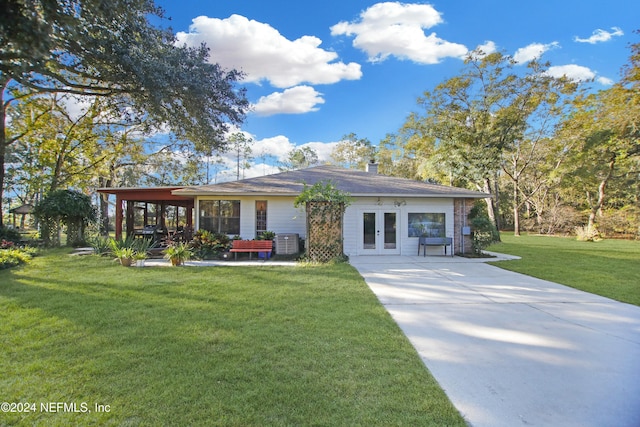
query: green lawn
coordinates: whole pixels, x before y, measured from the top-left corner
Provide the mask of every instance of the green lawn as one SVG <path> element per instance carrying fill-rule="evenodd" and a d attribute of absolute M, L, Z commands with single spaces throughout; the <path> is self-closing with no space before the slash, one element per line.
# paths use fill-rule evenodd
<path fill-rule="evenodd" d="M 580 242 L 572 238 L 525 235 L 516 238 L 512 233 L 501 233 L 502 243 L 490 246 L 488 250 L 521 256 L 522 260 L 502 261 L 493 264 L 499 267 L 567 285 L 581 290 L 640 306 L 640 241 L 604 240 L 597 242 Z"/>
<path fill-rule="evenodd" d="M 232 267 L 124 268 L 107 259 L 94 257 L 71 257 L 56 250 L 34 259 L 30 265 L 0 272 L 0 400 L 7 402 L 33 402 L 37 411 L 30 413 L 0 413 L 0 425 L 221 425 L 248 426 L 321 425 L 327 426 L 384 425 L 464 426 L 465 422 L 433 379 L 405 337 L 354 269 L 346 264 L 315 267 Z M 40 407 L 48 402 L 75 403 L 77 411 L 91 410 L 85 413 L 45 413 Z M 109 412 L 96 413 L 95 404 L 108 405 Z"/>

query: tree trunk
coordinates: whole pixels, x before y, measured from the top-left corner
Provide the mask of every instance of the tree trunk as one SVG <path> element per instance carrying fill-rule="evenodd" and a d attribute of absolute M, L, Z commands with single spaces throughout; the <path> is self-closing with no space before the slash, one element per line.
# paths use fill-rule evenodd
<path fill-rule="evenodd" d="M 497 216 L 497 208 L 495 204 L 495 200 L 493 194 L 491 182 L 489 178 L 485 178 L 483 185 L 483 192 L 491 194 L 491 196 L 484 199 L 487 206 L 487 215 L 494 225 L 498 234 L 498 242 L 499 240 L 499 232 Z"/>
<path fill-rule="evenodd" d="M 519 212 L 518 193 L 518 181 L 514 179 L 514 185 L 512 205 L 513 207 L 514 232 L 514 236 L 520 236 Z"/>
<path fill-rule="evenodd" d="M 501 221 L 499 211 L 499 197 L 500 193 L 499 184 L 498 172 L 495 172 L 494 181 L 494 187 L 495 191 L 494 192 L 494 213 L 495 217 L 494 224 L 498 233 L 501 228 Z"/>
<path fill-rule="evenodd" d="M 109 195 L 105 193 L 101 193 L 99 196 L 100 204 L 100 232 L 104 237 L 109 235 L 109 215 L 108 199 Z M 99 186 L 102 188 L 110 188 L 112 185 L 112 180 L 101 177 L 99 179 Z"/>
<path fill-rule="evenodd" d="M 598 187 L 598 198 L 596 203 L 591 205 L 591 209 L 589 214 L 588 223 L 588 230 L 594 230 L 597 215 L 601 215 L 604 204 L 606 193 L 606 186 L 612 175 L 615 167 L 615 162 L 616 158 L 614 154 L 608 164 L 608 168 L 607 173 L 600 183 Z"/>
<path fill-rule="evenodd" d="M 0 85 L 0 227 L 4 226 L 3 219 L 3 198 L 5 175 L 5 162 L 7 139 L 5 123 L 6 115 L 4 96 L 4 91 L 8 83 L 8 81 L 3 80 Z"/>

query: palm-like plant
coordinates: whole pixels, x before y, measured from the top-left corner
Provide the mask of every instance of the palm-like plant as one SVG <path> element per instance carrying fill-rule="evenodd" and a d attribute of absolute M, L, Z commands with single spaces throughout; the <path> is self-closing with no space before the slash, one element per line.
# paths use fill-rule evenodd
<path fill-rule="evenodd" d="M 192 256 L 192 252 L 188 244 L 182 243 L 178 243 L 170 246 L 164 251 L 164 258 L 171 260 L 172 265 L 177 266 L 183 265 L 185 261 L 189 260 Z"/>

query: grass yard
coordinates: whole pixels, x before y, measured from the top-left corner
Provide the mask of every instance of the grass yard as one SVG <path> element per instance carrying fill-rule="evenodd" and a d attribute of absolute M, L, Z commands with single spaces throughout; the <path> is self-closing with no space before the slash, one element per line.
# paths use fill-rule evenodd
<path fill-rule="evenodd" d="M 640 242 L 623 240 L 605 240 L 597 242 L 580 242 L 572 238 L 526 235 L 516 237 L 511 233 L 501 233 L 502 243 L 490 246 L 488 250 L 521 256 L 522 260 L 502 261 L 493 264 L 499 267 L 559 283 L 620 301 L 640 306 Z"/>
<path fill-rule="evenodd" d="M 124 268 L 108 259 L 93 257 L 71 257 L 57 250 L 34 259 L 30 265 L 0 272 L 0 401 L 37 404 L 30 413 L 0 413 L 0 425 L 36 425 L 57 426 L 80 425 L 228 425 L 232 426 L 349 425 L 465 426 L 465 422 L 424 366 L 413 348 L 355 270 L 348 265 L 309 267 L 236 267 Z M 42 404 L 61 402 L 78 412 L 43 413 Z M 61 412 L 65 407 L 52 405 Z"/>

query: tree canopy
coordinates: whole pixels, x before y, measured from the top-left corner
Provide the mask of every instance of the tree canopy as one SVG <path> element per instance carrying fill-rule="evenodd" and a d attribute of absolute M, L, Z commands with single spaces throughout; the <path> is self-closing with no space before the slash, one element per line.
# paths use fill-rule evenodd
<path fill-rule="evenodd" d="M 418 101 L 419 111 L 410 115 L 397 133 L 389 134 L 380 144 L 378 158 L 384 173 L 479 189 L 491 195 L 486 201 L 486 209 L 496 225 L 513 226 L 517 235 L 523 216 L 525 228 L 539 232 L 571 232 L 583 224 L 592 229 L 596 224 L 610 233 L 640 236 L 640 73 L 640 44 L 632 44 L 629 63 L 623 67 L 621 80 L 608 88 L 596 91 L 587 83 L 549 76 L 548 65 L 536 60 L 516 66 L 512 58 L 502 53 L 471 52 L 459 74 L 426 91 Z"/>
<path fill-rule="evenodd" d="M 279 167 L 278 167 L 280 171 L 284 171 L 308 168 L 319 163 L 319 159 L 316 151 L 309 147 L 303 147 L 301 148 L 295 148 L 290 151 L 287 156 L 287 160 L 281 163 Z"/>
<path fill-rule="evenodd" d="M 44 93 L 64 93 L 107 98 L 111 106 L 132 117 L 144 119 L 148 126 L 167 127 L 178 137 L 192 141 L 197 150 L 206 151 L 208 147 L 222 148 L 226 145 L 223 136 L 229 125 L 241 123 L 249 106 L 244 90 L 235 86 L 243 76 L 238 70 L 225 70 L 209 61 L 209 49 L 204 45 L 194 48 L 178 46 L 171 30 L 151 23 L 162 22 L 163 12 L 150 0 L 58 0 L 3 0 L 0 24 L 0 187 L 4 187 L 4 164 L 7 147 L 19 139 L 20 135 L 6 135 L 6 112 L 10 104 Z"/>
<path fill-rule="evenodd" d="M 331 153 L 331 157 L 335 163 L 351 169 L 364 169 L 366 164 L 371 160 L 375 158 L 376 151 L 369 140 L 366 138 L 360 138 L 354 133 L 350 133 L 350 134 L 343 136 L 341 140 L 334 148 Z"/>
<path fill-rule="evenodd" d="M 515 64 L 512 58 L 499 52 L 486 54 L 481 51 L 473 51 L 467 56 L 463 70 L 460 74 L 441 83 L 418 100 L 422 113 L 410 114 L 399 135 L 405 136 L 403 154 L 412 153 L 418 163 L 412 168 L 400 167 L 395 170 L 414 171 L 423 179 L 434 179 L 456 185 L 470 185 L 493 196 L 487 199 L 487 214 L 499 229 L 497 180 L 503 165 L 504 156 L 507 151 L 517 149 L 520 144 L 533 139 L 537 140 L 550 133 L 549 122 L 562 111 L 560 105 L 563 94 L 570 93 L 575 86 L 563 79 L 557 79 L 545 74 L 545 65 L 534 61 L 530 62 L 526 73 L 520 74 L 513 69 Z M 380 157 L 387 161 L 397 157 L 398 142 L 389 137 L 380 151 Z"/>

